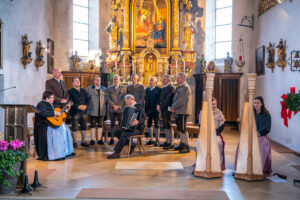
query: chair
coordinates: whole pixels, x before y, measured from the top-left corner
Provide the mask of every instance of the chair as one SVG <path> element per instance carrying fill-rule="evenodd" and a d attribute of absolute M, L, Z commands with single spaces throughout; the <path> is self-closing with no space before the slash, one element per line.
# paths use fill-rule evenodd
<path fill-rule="evenodd" d="M 137 139 L 137 143 L 139 150 L 140 154 L 141 152 L 141 148 L 143 149 L 145 157 L 146 155 L 146 153 L 144 145 L 142 141 L 142 138 L 146 137 L 143 135 L 145 134 L 143 134 L 139 135 L 129 136 L 129 140 L 128 151 L 128 157 L 130 157 L 130 151 L 131 147 L 132 139 L 135 138 Z"/>

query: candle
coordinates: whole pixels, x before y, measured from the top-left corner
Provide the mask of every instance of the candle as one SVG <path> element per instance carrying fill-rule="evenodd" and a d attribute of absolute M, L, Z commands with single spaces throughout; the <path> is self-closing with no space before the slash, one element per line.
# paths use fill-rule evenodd
<path fill-rule="evenodd" d="M 290 93 L 294 95 L 295 95 L 295 87 L 290 87 Z"/>
<path fill-rule="evenodd" d="M 117 70 L 117 61 L 115 61 L 115 73 Z"/>
<path fill-rule="evenodd" d="M 184 73 L 186 72 L 185 68 L 186 70 L 186 65 L 184 61 Z"/>
<path fill-rule="evenodd" d="M 242 61 L 242 56 L 239 56 L 239 61 Z"/>
<path fill-rule="evenodd" d="M 123 59 L 123 74 L 124 78 L 123 78 L 125 81 L 125 59 Z"/>
<path fill-rule="evenodd" d="M 176 59 L 176 64 L 175 75 L 177 75 L 177 65 L 178 63 Z"/>

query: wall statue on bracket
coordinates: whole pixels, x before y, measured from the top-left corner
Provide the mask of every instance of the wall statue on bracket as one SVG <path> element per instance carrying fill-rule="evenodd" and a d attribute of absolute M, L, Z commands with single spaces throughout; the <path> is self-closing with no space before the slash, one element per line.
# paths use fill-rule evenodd
<path fill-rule="evenodd" d="M 46 47 L 43 47 L 42 42 L 40 39 L 37 43 L 36 50 L 36 58 L 34 64 L 37 69 L 37 70 L 45 63 L 43 59 L 43 52 Z"/>
<path fill-rule="evenodd" d="M 21 62 L 24 66 L 25 69 L 26 67 L 27 63 L 28 64 L 32 61 L 30 49 L 30 46 L 32 43 L 33 42 L 28 40 L 28 35 L 26 34 L 25 33 L 24 36 L 22 36 L 23 53 L 23 57 L 21 58 Z"/>
<path fill-rule="evenodd" d="M 270 41 L 269 44 L 269 46 L 267 48 L 268 57 L 267 61 L 266 66 L 271 69 L 272 72 L 272 74 L 275 67 L 275 54 L 274 43 L 273 45 Z"/>
<path fill-rule="evenodd" d="M 287 64 L 286 57 L 286 39 L 284 42 L 282 38 L 281 38 L 278 45 L 276 46 L 277 50 L 277 52 L 278 60 L 276 62 L 277 66 L 281 68 L 283 72 Z"/>

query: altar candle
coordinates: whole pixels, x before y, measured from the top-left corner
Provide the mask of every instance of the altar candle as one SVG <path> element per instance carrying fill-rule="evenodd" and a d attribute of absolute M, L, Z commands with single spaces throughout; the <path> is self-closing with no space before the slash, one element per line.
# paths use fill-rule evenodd
<path fill-rule="evenodd" d="M 242 61 L 242 56 L 239 56 L 239 61 Z"/>
<path fill-rule="evenodd" d="M 115 61 L 115 73 L 117 70 L 117 61 Z"/>
<path fill-rule="evenodd" d="M 184 61 L 184 73 L 186 72 L 185 68 L 186 70 L 186 65 Z"/>
<path fill-rule="evenodd" d="M 290 87 L 290 93 L 294 95 L 295 95 L 295 87 Z"/>
<path fill-rule="evenodd" d="M 123 59 L 123 74 L 125 80 L 125 59 Z"/>
<path fill-rule="evenodd" d="M 177 75 L 177 65 L 178 63 L 176 59 L 176 64 L 175 75 Z"/>

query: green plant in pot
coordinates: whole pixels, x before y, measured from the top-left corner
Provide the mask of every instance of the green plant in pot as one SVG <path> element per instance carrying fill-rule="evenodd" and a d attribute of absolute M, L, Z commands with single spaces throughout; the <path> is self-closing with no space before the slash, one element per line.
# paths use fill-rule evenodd
<path fill-rule="evenodd" d="M 0 194 L 8 194 L 14 192 L 16 188 L 17 179 L 23 171 L 21 169 L 20 171 L 21 162 L 26 160 L 28 156 L 25 151 L 25 146 L 23 142 L 18 140 L 19 139 L 14 140 L 13 141 L 11 137 L 8 142 L 4 140 L 0 140 Z"/>

